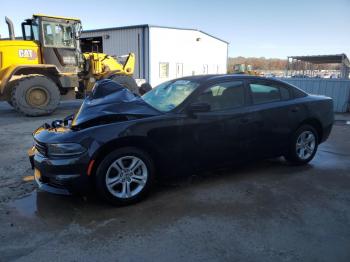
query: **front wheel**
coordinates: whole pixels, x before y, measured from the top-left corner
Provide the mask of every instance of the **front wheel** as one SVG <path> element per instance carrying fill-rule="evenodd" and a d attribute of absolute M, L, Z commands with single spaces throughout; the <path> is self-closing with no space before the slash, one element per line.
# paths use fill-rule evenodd
<path fill-rule="evenodd" d="M 60 101 L 60 94 L 58 86 L 49 78 L 43 75 L 27 75 L 17 80 L 13 86 L 11 92 L 11 104 L 17 111 L 22 113 L 28 116 L 39 116 L 51 114 L 57 107 Z"/>
<path fill-rule="evenodd" d="M 297 130 L 294 134 L 291 140 L 288 154 L 284 157 L 293 164 L 300 165 L 306 164 L 311 161 L 314 157 L 316 153 L 318 146 L 318 135 L 316 131 L 312 126 L 308 125 L 304 125 L 297 129 Z"/>
<path fill-rule="evenodd" d="M 133 147 L 124 147 L 116 150 L 108 154 L 99 165 L 96 172 L 96 185 L 98 194 L 105 200 L 114 205 L 128 205 L 139 201 L 144 198 L 149 191 L 154 181 L 154 168 L 152 158 L 145 152 Z"/>

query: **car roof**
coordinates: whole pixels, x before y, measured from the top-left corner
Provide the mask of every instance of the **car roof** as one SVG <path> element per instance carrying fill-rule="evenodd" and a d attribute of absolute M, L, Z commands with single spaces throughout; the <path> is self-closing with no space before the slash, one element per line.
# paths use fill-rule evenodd
<path fill-rule="evenodd" d="M 213 81 L 218 80 L 218 81 L 222 80 L 233 79 L 248 79 L 263 80 L 274 81 L 283 82 L 277 79 L 257 76 L 248 75 L 242 74 L 211 74 L 209 75 L 201 75 L 189 76 L 181 78 L 178 78 L 184 80 L 189 80 L 196 81 L 201 83 L 202 82 Z"/>

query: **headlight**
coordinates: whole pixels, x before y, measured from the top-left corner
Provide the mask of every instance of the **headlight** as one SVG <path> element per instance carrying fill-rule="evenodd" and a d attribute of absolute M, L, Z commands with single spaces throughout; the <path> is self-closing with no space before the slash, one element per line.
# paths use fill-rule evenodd
<path fill-rule="evenodd" d="M 75 143 L 64 143 L 60 144 L 48 144 L 47 147 L 48 156 L 58 157 L 65 156 L 76 156 L 81 154 L 85 152 L 86 150 L 86 148 L 85 148 L 79 144 Z"/>

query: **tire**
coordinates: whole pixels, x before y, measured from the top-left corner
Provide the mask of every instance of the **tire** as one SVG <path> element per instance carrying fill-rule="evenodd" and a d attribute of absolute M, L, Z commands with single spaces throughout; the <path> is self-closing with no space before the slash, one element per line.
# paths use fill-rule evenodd
<path fill-rule="evenodd" d="M 155 173 L 152 159 L 148 153 L 134 147 L 125 147 L 116 150 L 108 154 L 102 161 L 97 168 L 96 173 L 96 187 L 98 195 L 103 199 L 113 205 L 120 206 L 133 204 L 143 199 L 149 192 L 154 182 Z M 128 170 L 132 170 L 129 165 L 131 165 L 137 162 L 135 170 L 128 173 Z M 124 173 L 121 172 L 122 168 Z"/>
<path fill-rule="evenodd" d="M 6 95 L 8 100 L 6 102 L 12 107 L 14 107 L 12 102 L 11 99 L 11 91 L 17 82 L 19 80 L 13 80 L 9 82 L 8 82 L 6 86 L 5 93 L 6 91 Z"/>
<path fill-rule="evenodd" d="M 51 114 L 57 107 L 60 101 L 60 94 L 58 86 L 49 78 L 43 75 L 28 75 L 17 80 L 12 88 L 11 93 L 11 102 L 14 108 L 18 111 L 28 116 L 38 116 Z"/>
<path fill-rule="evenodd" d="M 130 90 L 132 92 L 138 95 L 140 94 L 139 92 L 139 88 L 137 84 L 136 83 L 135 79 L 131 78 L 133 77 L 122 75 L 113 75 L 110 79 L 119 84 Z"/>
<path fill-rule="evenodd" d="M 314 157 L 317 151 L 319 138 L 318 139 L 318 134 L 314 127 L 310 125 L 303 125 L 297 129 L 294 134 L 290 142 L 289 151 L 285 156 L 286 160 L 295 165 L 304 165 L 310 162 Z"/>

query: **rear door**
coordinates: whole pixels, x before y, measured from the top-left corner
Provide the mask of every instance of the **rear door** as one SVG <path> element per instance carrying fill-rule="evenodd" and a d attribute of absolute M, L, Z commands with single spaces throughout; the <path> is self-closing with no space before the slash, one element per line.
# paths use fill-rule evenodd
<path fill-rule="evenodd" d="M 274 81 L 251 79 L 248 84 L 251 103 L 251 111 L 256 113 L 259 122 L 258 141 L 253 150 L 260 156 L 269 157 L 280 155 L 287 148 L 289 137 L 292 131 L 291 115 L 293 104 L 291 97 L 291 91 L 288 86 Z"/>

